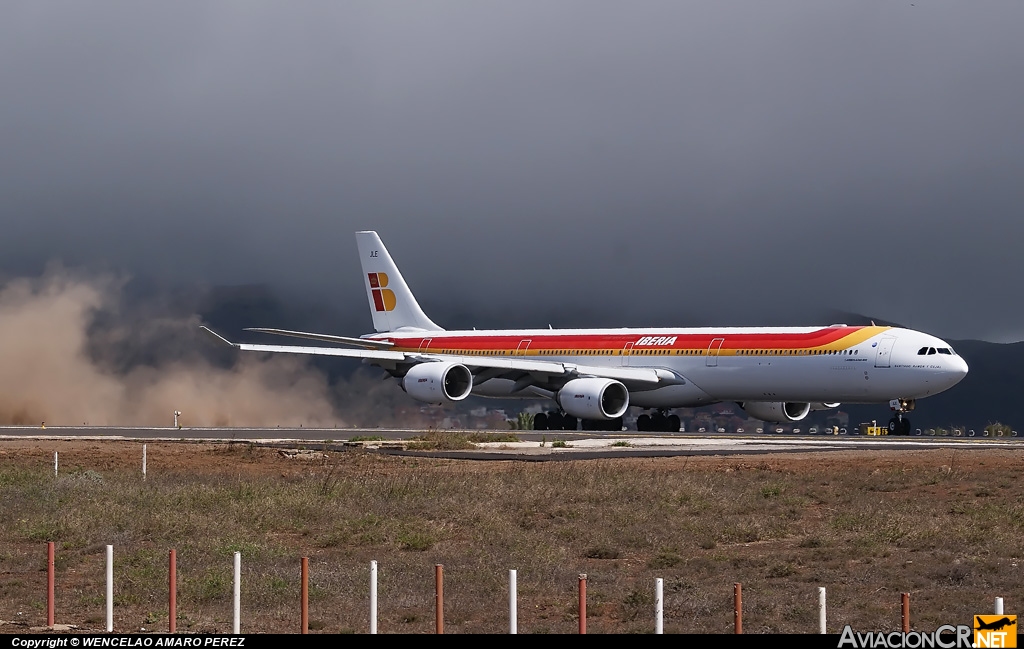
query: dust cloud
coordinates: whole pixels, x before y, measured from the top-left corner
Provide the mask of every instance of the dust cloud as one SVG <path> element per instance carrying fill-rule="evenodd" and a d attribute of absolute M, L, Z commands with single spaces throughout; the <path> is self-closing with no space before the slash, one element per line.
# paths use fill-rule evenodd
<path fill-rule="evenodd" d="M 302 357 L 231 353 L 218 357 L 198 330 L 199 316 L 153 315 L 126 308 L 122 296 L 125 280 L 116 276 L 78 273 L 52 265 L 40 277 L 0 279 L 0 425 L 117 425 L 172 426 L 174 410 L 181 410 L 183 426 L 350 426 L 336 408 L 337 386 L 332 386 L 327 376 Z"/>

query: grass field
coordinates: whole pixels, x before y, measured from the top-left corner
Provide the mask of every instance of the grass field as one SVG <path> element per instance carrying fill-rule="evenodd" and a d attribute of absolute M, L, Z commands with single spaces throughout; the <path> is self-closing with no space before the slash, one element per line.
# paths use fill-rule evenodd
<path fill-rule="evenodd" d="M 665 578 L 665 632 L 731 633 L 733 582 L 743 582 L 745 632 L 816 632 L 818 586 L 828 587 L 829 629 L 898 630 L 901 592 L 910 591 L 913 628 L 928 631 L 942 624 L 970 624 L 972 614 L 991 612 L 993 597 L 1004 596 L 1007 613 L 1016 613 L 1024 592 L 1020 562 L 1024 557 L 1024 495 L 1019 480 L 1024 452 L 1015 450 L 865 451 L 731 457 L 604 459 L 536 463 L 408 458 L 351 450 L 312 460 L 287 459 L 272 449 L 248 445 L 149 443 L 149 478 L 140 478 L 140 442 L 0 442 L 0 619 L 28 626 L 45 624 L 46 540 L 57 543 L 57 622 L 102 630 L 105 617 L 105 544 L 115 545 L 115 628 L 120 631 L 167 630 L 167 553 L 175 547 L 178 555 L 178 631 L 221 632 L 231 631 L 232 553 L 242 552 L 242 629 L 246 632 L 294 632 L 299 630 L 299 561 L 310 556 L 310 629 L 319 633 L 367 632 L 369 561 L 379 561 L 379 630 L 383 633 L 427 633 L 434 629 L 434 564 L 442 563 L 445 571 L 445 631 L 451 632 L 507 632 L 507 570 L 518 569 L 520 633 L 575 633 L 577 575 L 588 574 L 588 632 L 652 632 L 655 577 Z M 53 450 L 60 451 L 61 476 L 53 478 Z"/>

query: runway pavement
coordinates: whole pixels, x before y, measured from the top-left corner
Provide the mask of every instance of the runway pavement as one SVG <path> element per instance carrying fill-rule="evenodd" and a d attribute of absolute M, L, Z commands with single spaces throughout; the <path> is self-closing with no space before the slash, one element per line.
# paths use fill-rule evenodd
<path fill-rule="evenodd" d="M 901 437 L 849 435 L 737 434 L 659 434 L 630 432 L 614 433 L 597 433 L 586 431 L 461 431 L 467 433 L 512 433 L 520 441 L 479 443 L 477 449 L 466 451 L 427 451 L 406 449 L 404 442 L 437 431 L 398 429 L 270 428 L 71 427 L 13 427 L 0 427 L 0 444 L 13 439 L 158 441 L 173 442 L 239 442 L 286 447 L 301 445 L 307 448 L 342 450 L 356 445 L 371 451 L 393 454 L 474 459 L 515 459 L 533 461 L 622 457 L 661 457 L 695 455 L 748 455 L 755 454 L 855 450 L 919 450 L 939 448 L 1024 448 L 1018 438 L 966 438 L 921 436 Z M 561 440 L 565 445 L 551 446 L 555 440 Z M 348 442 L 361 437 L 364 441 Z"/>

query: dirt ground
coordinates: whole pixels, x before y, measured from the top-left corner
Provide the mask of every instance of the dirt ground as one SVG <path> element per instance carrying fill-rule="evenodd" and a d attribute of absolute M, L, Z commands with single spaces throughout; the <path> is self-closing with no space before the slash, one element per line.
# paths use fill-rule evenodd
<path fill-rule="evenodd" d="M 447 632 L 499 632 L 507 627 L 507 567 L 536 563 L 520 572 L 520 632 L 575 632 L 575 575 L 591 574 L 588 622 L 590 632 L 649 632 L 653 576 L 666 578 L 666 631 L 730 632 L 733 582 L 744 582 L 748 632 L 813 632 L 818 584 L 834 586 L 830 615 L 866 630 L 897 627 L 900 591 L 915 592 L 916 624 L 968 623 L 972 614 L 990 612 L 992 596 L 1003 596 L 1010 614 L 1023 597 L 1019 559 L 1024 557 L 1024 493 L 1019 484 L 1024 448 L 996 449 L 972 446 L 954 450 L 809 452 L 762 455 L 580 460 L 540 463 L 396 457 L 362 451 L 290 455 L 278 449 L 245 444 L 147 442 L 148 496 L 141 488 L 142 442 L 0 440 L 0 502 L 6 519 L 0 568 L 0 633 L 38 626 L 44 618 L 45 539 L 56 536 L 58 552 L 58 621 L 98 630 L 104 617 L 102 543 L 115 542 L 118 568 L 117 629 L 166 631 L 166 548 L 182 547 L 182 567 L 202 576 L 184 579 L 178 631 L 222 632 L 230 629 L 230 574 L 219 565 L 237 548 L 248 563 L 244 628 L 250 631 L 287 632 L 298 630 L 294 560 L 308 555 L 321 576 L 311 600 L 311 629 L 321 632 L 366 632 L 365 566 L 375 557 L 390 581 L 381 601 L 381 631 L 427 633 L 433 631 L 433 565 L 446 564 Z M 226 502 L 259 502 L 245 513 L 218 518 L 194 503 L 219 500 L 218 488 Z M 160 497 L 195 508 L 175 524 L 164 504 L 153 504 L 153 514 L 138 504 Z M 47 492 L 55 452 L 59 453 L 58 481 L 75 479 L 74 488 Z M 321 508 L 296 500 L 287 507 L 301 511 L 292 519 L 277 507 L 294 492 L 324 504 Z M 325 564 L 349 566 L 326 573 Z"/>

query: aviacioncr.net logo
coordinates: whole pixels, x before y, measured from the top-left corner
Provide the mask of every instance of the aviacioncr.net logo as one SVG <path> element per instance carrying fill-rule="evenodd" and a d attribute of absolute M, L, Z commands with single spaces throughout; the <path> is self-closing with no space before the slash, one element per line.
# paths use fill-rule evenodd
<path fill-rule="evenodd" d="M 853 631 L 848 625 L 843 629 L 837 649 L 848 647 L 855 649 L 874 649 L 878 648 L 895 649 L 964 649 L 976 647 L 972 642 L 972 627 L 965 625 L 942 625 L 933 632 L 871 632 L 861 633 Z"/>
<path fill-rule="evenodd" d="M 393 291 L 387 288 L 389 281 L 387 274 L 382 272 L 368 273 L 368 278 L 375 310 L 378 312 L 387 311 L 392 311 L 395 307 L 397 302 L 396 297 Z"/>
<path fill-rule="evenodd" d="M 973 648 L 1015 648 L 1017 644 L 1017 615 L 999 615 L 974 615 L 974 628 L 975 638 Z"/>

